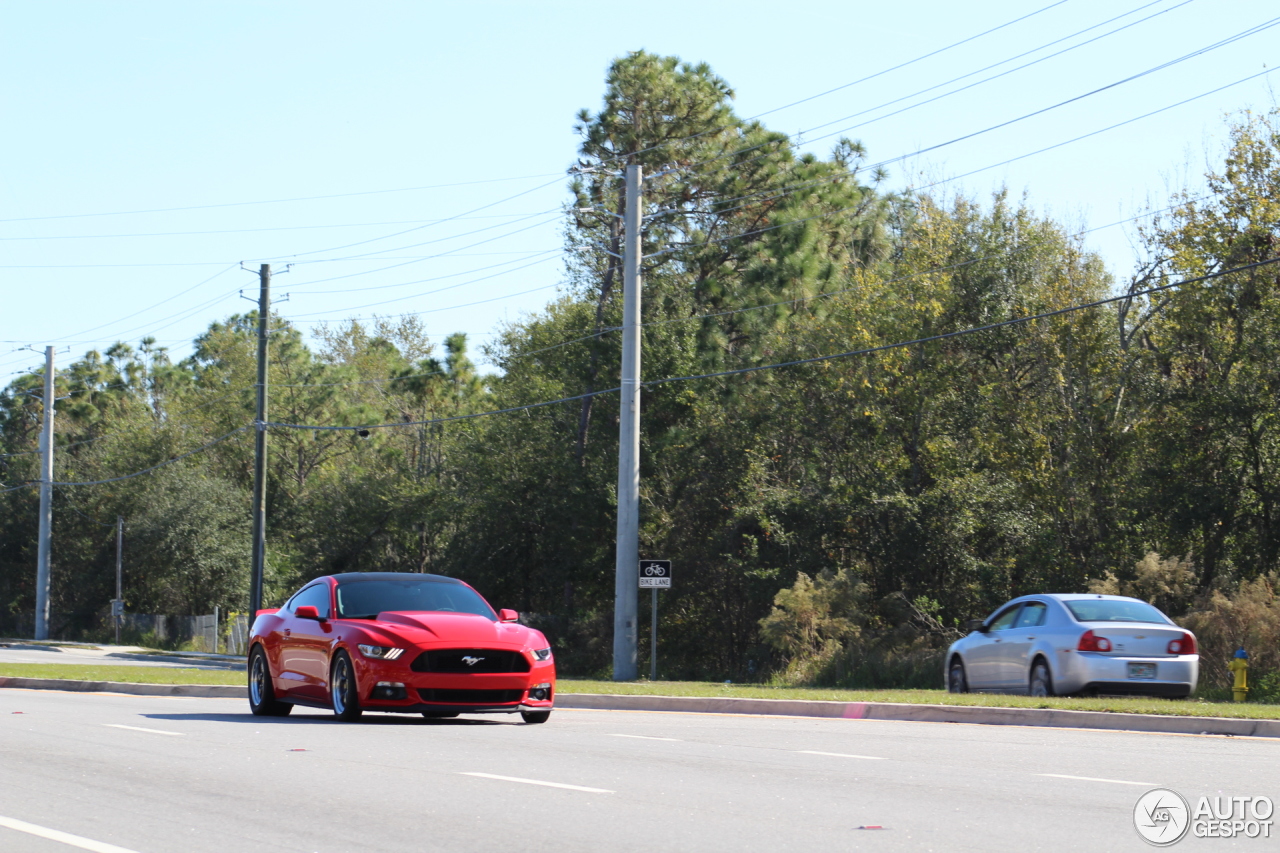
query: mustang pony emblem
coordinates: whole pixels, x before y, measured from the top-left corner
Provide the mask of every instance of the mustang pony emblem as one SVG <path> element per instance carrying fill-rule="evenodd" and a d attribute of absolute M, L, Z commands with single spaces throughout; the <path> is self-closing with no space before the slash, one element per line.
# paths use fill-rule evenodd
<path fill-rule="evenodd" d="M 461 660 L 469 666 L 473 666 L 480 662 L 486 658 L 481 657 L 469 656 L 464 656 Z"/>

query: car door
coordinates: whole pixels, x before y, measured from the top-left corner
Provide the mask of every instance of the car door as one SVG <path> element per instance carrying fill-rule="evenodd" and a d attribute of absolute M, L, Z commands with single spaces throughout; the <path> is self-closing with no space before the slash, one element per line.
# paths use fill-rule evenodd
<path fill-rule="evenodd" d="M 1028 601 L 1023 606 L 1011 628 L 1002 633 L 997 677 L 1003 689 L 1027 688 L 1029 684 L 1030 661 L 1029 656 L 1032 646 L 1047 618 L 1048 609 L 1044 602 Z"/>
<path fill-rule="evenodd" d="M 315 607 L 321 619 L 302 618 L 292 615 L 290 643 L 294 670 L 302 676 L 297 695 L 317 700 L 326 700 L 328 696 L 329 655 L 333 632 L 333 626 L 331 622 L 331 593 L 329 584 L 322 581 L 304 589 L 295 600 L 296 606 L 310 605 Z"/>
<path fill-rule="evenodd" d="M 1004 643 L 1022 607 L 1022 603 L 1018 602 L 1003 609 L 988 623 L 987 631 L 979 633 L 971 639 L 972 644 L 965 655 L 966 673 L 970 687 L 974 689 L 1003 689 L 1006 682 L 1003 669 Z"/>
<path fill-rule="evenodd" d="M 320 582 L 306 587 L 292 597 L 281 611 L 283 622 L 280 628 L 279 675 L 276 684 L 282 695 L 319 701 L 327 697 L 327 654 L 328 636 L 323 628 L 332 628 L 328 622 L 300 618 L 295 614 L 298 608 L 305 605 L 313 606 L 327 621 L 330 611 L 330 596 L 328 583 Z"/>

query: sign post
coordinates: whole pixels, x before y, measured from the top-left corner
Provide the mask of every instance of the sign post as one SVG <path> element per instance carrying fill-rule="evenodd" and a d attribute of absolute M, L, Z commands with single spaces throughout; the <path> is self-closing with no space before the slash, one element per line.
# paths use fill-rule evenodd
<path fill-rule="evenodd" d="M 657 681 L 657 639 L 658 617 L 658 589 L 671 589 L 671 560 L 640 560 L 639 565 L 639 588 L 651 588 L 651 640 L 650 681 Z"/>

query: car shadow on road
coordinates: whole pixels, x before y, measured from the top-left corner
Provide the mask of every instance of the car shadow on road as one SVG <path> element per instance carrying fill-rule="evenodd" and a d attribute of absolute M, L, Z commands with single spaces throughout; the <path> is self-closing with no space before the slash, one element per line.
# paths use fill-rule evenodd
<path fill-rule="evenodd" d="M 329 725 L 339 722 L 335 717 L 318 714 L 307 714 L 285 717 L 259 717 L 246 712 L 238 714 L 218 713 L 154 713 L 140 715 L 149 719 L 176 721 L 204 721 L 238 723 L 252 723 L 256 725 Z M 370 714 L 361 718 L 360 725 L 420 726 L 474 726 L 521 725 L 521 721 L 465 718 L 424 718 L 416 716 L 389 714 Z"/>

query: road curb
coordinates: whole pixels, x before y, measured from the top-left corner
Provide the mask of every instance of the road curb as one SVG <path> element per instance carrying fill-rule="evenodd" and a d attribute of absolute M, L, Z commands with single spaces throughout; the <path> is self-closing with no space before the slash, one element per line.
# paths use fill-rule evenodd
<path fill-rule="evenodd" d="M 158 696 L 182 696 L 208 698 L 247 698 L 247 687 L 231 685 L 144 684 L 101 681 L 83 681 L 67 679 L 53 679 L 10 677 L 0 677 L 0 688 L 15 688 L 57 690 L 80 692 L 103 692 Z"/>
<path fill-rule="evenodd" d="M 1206 734 L 1263 737 L 1280 737 L 1280 720 L 1268 720 L 1154 715 L 1070 710 L 859 702 L 854 703 L 802 700 L 651 696 L 559 693 L 555 700 L 557 708 L 654 711 L 812 717 L 848 719 L 1037 726 L 1184 734 Z"/>
<path fill-rule="evenodd" d="M 732 714 L 920 722 L 1031 726 L 1185 734 L 1201 734 L 1280 738 L 1280 720 L 1269 720 L 1155 715 L 1069 710 L 863 702 L 846 703 L 834 701 L 557 693 L 555 707 L 567 709 Z M 15 688 L 211 698 L 247 698 L 247 687 L 235 685 L 146 684 L 11 677 L 0 677 L 0 688 Z"/>

